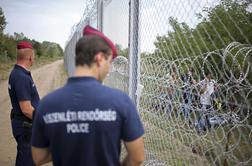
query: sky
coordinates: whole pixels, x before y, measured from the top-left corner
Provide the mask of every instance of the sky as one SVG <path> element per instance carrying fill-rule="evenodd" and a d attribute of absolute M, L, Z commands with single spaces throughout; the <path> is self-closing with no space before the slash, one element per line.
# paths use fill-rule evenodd
<path fill-rule="evenodd" d="M 170 16 L 171 17 L 177 18 L 180 23 L 185 22 L 192 28 L 196 26 L 200 21 L 196 16 L 197 13 L 202 13 L 203 7 L 212 7 L 219 3 L 219 0 L 140 0 L 140 20 L 139 24 L 140 26 L 140 50 L 143 52 L 153 52 L 155 49 L 154 42 L 157 36 L 163 35 L 167 34 L 168 31 L 172 31 L 171 27 L 168 21 Z M 104 8 L 103 23 L 103 29 L 104 33 L 110 37 L 115 43 L 119 44 L 125 48 L 127 47 L 128 40 L 129 22 L 129 9 L 128 5 L 127 0 L 113 0 Z"/>
<path fill-rule="evenodd" d="M 45 40 L 58 43 L 64 48 L 67 41 L 71 33 L 71 28 L 80 21 L 84 12 L 87 0 L 0 0 L 0 6 L 2 7 L 8 23 L 5 32 L 12 34 L 15 32 L 21 33 L 22 32 L 28 37 L 41 42 Z M 168 22 L 169 17 L 177 18 L 179 22 L 186 22 L 191 27 L 195 26 L 199 21 L 196 16 L 196 13 L 200 13 L 204 7 L 214 6 L 220 0 L 143 0 L 141 1 L 140 24 L 140 42 L 142 51 L 152 52 L 155 48 L 154 43 L 157 35 L 165 35 L 168 31 L 172 30 Z M 104 6 L 103 21 L 103 32 L 116 43 L 121 45 L 124 48 L 128 47 L 129 17 L 129 9 L 127 0 L 107 0 L 108 4 Z"/>
<path fill-rule="evenodd" d="M 63 49 L 70 34 L 72 28 L 75 24 L 79 22 L 84 12 L 86 0 L 0 0 L 0 5 L 2 8 L 7 21 L 7 25 L 4 32 L 7 33 L 12 34 L 15 32 L 22 33 L 29 38 L 34 39 L 40 42 L 45 41 L 55 42 L 61 45 Z"/>

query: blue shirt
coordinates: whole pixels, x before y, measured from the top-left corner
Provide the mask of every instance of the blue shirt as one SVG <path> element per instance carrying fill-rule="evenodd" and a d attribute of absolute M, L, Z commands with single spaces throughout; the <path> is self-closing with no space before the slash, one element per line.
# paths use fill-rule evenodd
<path fill-rule="evenodd" d="M 20 107 L 19 102 L 22 101 L 28 100 L 31 101 L 31 105 L 36 109 L 40 100 L 39 95 L 36 88 L 35 84 L 32 78 L 31 73 L 24 68 L 18 65 L 15 65 L 10 75 L 9 80 L 8 88 L 9 94 L 11 101 L 12 107 L 14 112 L 17 114 L 23 115 L 23 114 Z"/>
<path fill-rule="evenodd" d="M 32 146 L 40 148 L 48 147 L 52 153 L 53 163 L 56 166 L 81 166 L 85 165 L 90 166 L 119 166 L 121 140 L 127 141 L 132 141 L 142 136 L 144 132 L 143 127 L 135 106 L 126 94 L 118 90 L 107 87 L 103 85 L 95 79 L 91 77 L 73 77 L 68 79 L 67 84 L 63 87 L 48 95 L 40 102 L 33 126 Z"/>

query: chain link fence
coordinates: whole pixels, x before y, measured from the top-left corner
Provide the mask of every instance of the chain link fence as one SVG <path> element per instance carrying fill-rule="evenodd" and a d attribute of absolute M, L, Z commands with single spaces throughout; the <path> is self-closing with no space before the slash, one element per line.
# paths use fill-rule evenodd
<path fill-rule="evenodd" d="M 87 26 L 85 25 L 90 25 L 94 27 L 97 27 L 98 25 L 98 16 L 99 14 L 97 10 L 98 2 L 95 0 L 88 0 L 84 7 L 85 8 L 84 11 L 83 15 L 80 21 L 75 25 L 73 25 L 71 32 L 71 33 L 65 47 L 64 52 L 64 65 L 68 72 L 68 75 L 72 76 L 75 68 L 75 46 L 78 40 L 82 35 L 83 27 Z"/>
<path fill-rule="evenodd" d="M 119 0 L 115 1 L 107 0 L 108 1 L 104 1 L 103 12 L 103 22 L 102 29 L 104 33 L 105 34 L 115 43 L 117 48 L 119 52 L 120 57 L 116 58 L 113 63 L 111 70 L 108 77 L 107 77 L 105 81 L 104 81 L 106 85 L 123 90 L 124 92 L 128 93 L 129 81 L 128 63 L 128 59 L 126 58 L 128 54 L 128 50 L 129 28 L 129 2 L 124 0 Z"/>
<path fill-rule="evenodd" d="M 65 63 L 70 75 L 74 68 L 74 46 L 81 33 L 83 26 L 89 24 L 100 29 L 116 43 L 120 56 L 114 60 L 110 73 L 105 81 L 106 85 L 120 89 L 129 94 L 137 105 L 145 127 L 145 138 L 146 160 L 143 165 L 222 165 L 226 166 L 233 165 L 252 165 L 252 50 L 252 1 L 248 0 L 140 0 L 104 0 L 92 1 L 88 0 L 86 9 L 80 23 L 76 25 L 65 49 Z"/>

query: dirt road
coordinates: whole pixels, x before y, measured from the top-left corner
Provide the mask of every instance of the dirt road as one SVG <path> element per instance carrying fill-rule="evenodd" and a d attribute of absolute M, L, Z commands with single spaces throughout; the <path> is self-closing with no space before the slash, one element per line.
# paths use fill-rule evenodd
<path fill-rule="evenodd" d="M 0 166 L 11 166 L 15 165 L 16 149 L 16 143 L 12 135 L 11 131 L 10 120 L 9 116 L 11 107 L 7 88 L 7 81 L 2 81 L 4 82 L 0 82 Z M 66 75 L 64 75 L 63 68 L 63 60 L 59 60 L 44 66 L 40 68 L 32 70 L 32 75 L 38 90 L 40 97 L 42 97 L 53 90 L 57 88 L 63 86 L 66 81 Z"/>

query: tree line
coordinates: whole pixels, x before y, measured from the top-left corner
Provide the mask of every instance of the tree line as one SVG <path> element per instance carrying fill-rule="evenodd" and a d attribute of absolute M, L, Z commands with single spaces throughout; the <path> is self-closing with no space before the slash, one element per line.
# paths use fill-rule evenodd
<path fill-rule="evenodd" d="M 159 79 L 165 76 L 169 70 L 170 65 L 170 70 L 175 66 L 179 75 L 181 76 L 187 73 L 190 68 L 193 68 L 196 73 L 199 81 L 204 75 L 204 71 L 210 71 L 213 75 L 214 79 L 218 79 L 218 83 L 225 85 L 220 90 L 223 94 L 224 100 L 228 100 L 238 105 L 242 105 L 247 108 L 240 108 L 243 115 L 247 115 L 248 111 L 251 107 L 245 103 L 251 101 L 252 97 L 251 93 L 252 77 L 252 70 L 251 66 L 252 62 L 252 0 L 220 0 L 218 4 L 214 6 L 204 8 L 202 12 L 196 15 L 199 20 L 197 24 L 191 27 L 185 22 L 179 22 L 177 18 L 170 17 L 168 21 L 171 28 L 165 35 L 157 36 L 154 43 L 155 49 L 153 53 L 142 53 L 141 58 L 149 74 L 154 76 Z M 230 44 L 235 42 L 240 43 L 230 49 Z M 251 117 L 247 120 L 251 123 L 252 119 Z M 166 70 L 163 69 L 167 66 Z"/>
<path fill-rule="evenodd" d="M 14 32 L 14 34 L 13 35 L 4 33 L 4 30 L 7 24 L 6 18 L 0 5 L 0 61 L 4 62 L 5 61 L 10 61 L 15 59 L 16 57 L 16 46 L 17 42 L 21 40 L 25 40 L 31 42 L 33 45 L 33 47 L 36 52 L 36 56 L 39 58 L 51 58 L 63 56 L 63 50 L 60 46 L 59 44 L 47 41 L 40 42 L 35 40 L 36 39 L 31 39 L 26 36 L 21 32 L 21 33 Z"/>
<path fill-rule="evenodd" d="M 245 44 L 252 44 L 252 15 L 251 10 L 252 0 L 221 0 L 219 4 L 213 7 L 204 8 L 203 13 L 198 13 L 197 16 L 200 21 L 193 29 L 187 23 L 183 22 L 179 23 L 177 19 L 172 17 L 169 18 L 169 23 L 172 28 L 172 31 L 168 31 L 166 35 L 157 37 L 155 43 L 154 42 L 156 48 L 155 53 L 162 53 L 166 58 L 173 59 L 181 58 L 191 56 L 198 56 L 208 52 L 224 48 L 232 42 L 237 42 Z"/>
<path fill-rule="evenodd" d="M 148 60 L 150 64 L 155 62 L 158 57 L 166 60 L 175 61 L 180 64 L 182 59 L 190 59 L 188 64 L 180 65 L 180 71 L 184 74 L 191 66 L 202 75 L 202 69 L 214 71 L 219 70 L 215 73 L 217 77 L 222 77 L 224 72 L 228 75 L 221 81 L 231 81 L 226 79 L 233 74 L 236 78 L 249 67 L 248 65 L 252 63 L 252 57 L 251 52 L 246 56 L 248 51 L 240 47 L 230 50 L 227 57 L 225 50 L 231 43 L 235 42 L 246 45 L 251 48 L 252 40 L 252 0 L 221 0 L 217 5 L 210 7 L 205 7 L 202 12 L 196 15 L 199 21 L 194 27 L 190 27 L 186 22 L 179 22 L 177 18 L 170 17 L 168 21 L 171 28 L 165 35 L 157 36 L 154 42 L 155 50 L 153 53 L 142 53 L 142 58 Z M 252 71 L 250 71 L 247 79 L 250 85 L 252 84 Z M 227 67 L 227 71 L 223 68 L 224 62 Z M 203 62 L 208 56 L 207 64 Z M 215 54 L 209 57 L 209 53 Z M 231 72 L 228 68 L 233 68 Z M 239 65 L 235 65 L 236 61 Z M 244 69 L 239 69 L 240 66 Z"/>

